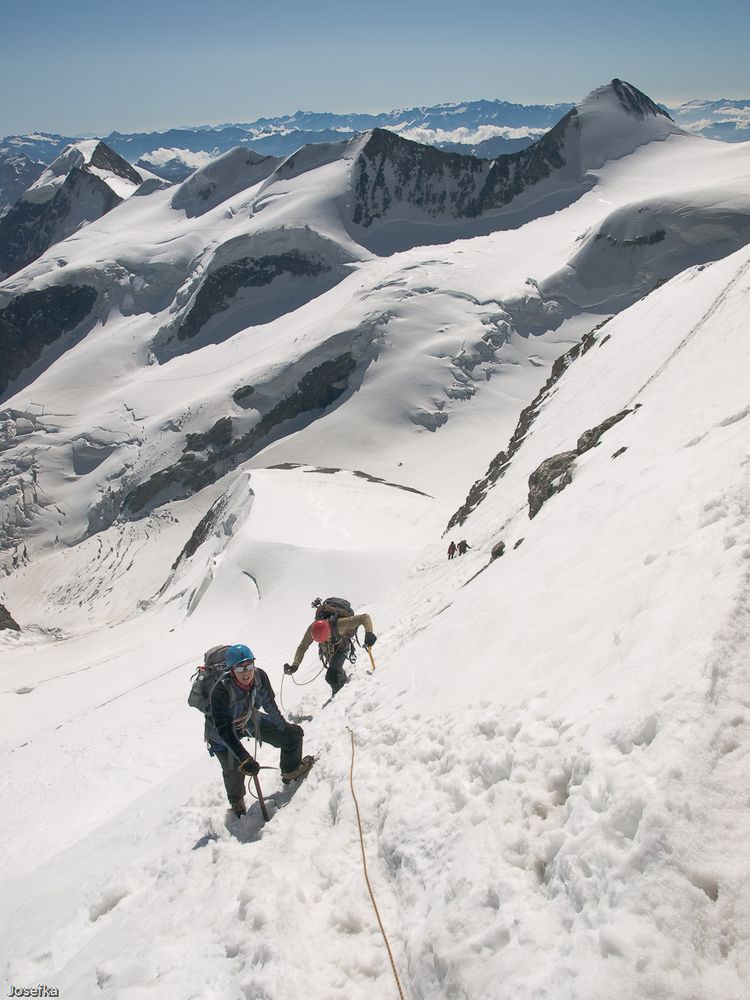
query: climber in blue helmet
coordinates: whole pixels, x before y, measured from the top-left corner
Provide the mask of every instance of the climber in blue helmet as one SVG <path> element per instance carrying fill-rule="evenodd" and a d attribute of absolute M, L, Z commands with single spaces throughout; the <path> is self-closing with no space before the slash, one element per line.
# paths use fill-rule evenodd
<path fill-rule="evenodd" d="M 224 656 L 226 669 L 211 691 L 206 719 L 206 737 L 210 752 L 219 760 L 230 805 L 238 817 L 245 814 L 245 777 L 258 775 L 259 764 L 242 744 L 241 737 L 249 736 L 280 749 L 281 780 L 286 784 L 303 776 L 312 764 L 313 758 L 302 758 L 303 728 L 286 721 L 277 706 L 273 690 L 266 672 L 257 667 L 252 650 L 246 644 L 234 644 L 227 649 Z"/>

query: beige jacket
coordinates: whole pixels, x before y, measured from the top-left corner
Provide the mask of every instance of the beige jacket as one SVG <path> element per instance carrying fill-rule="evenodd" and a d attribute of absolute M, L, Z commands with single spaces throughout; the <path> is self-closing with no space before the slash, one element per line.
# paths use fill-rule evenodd
<path fill-rule="evenodd" d="M 373 632 L 372 620 L 368 614 L 364 613 L 348 617 L 337 618 L 336 627 L 336 634 L 331 645 L 335 645 L 340 639 L 353 636 L 359 627 L 363 626 L 366 632 Z M 306 631 L 297 649 L 292 662 L 292 666 L 299 666 L 307 650 L 313 641 L 311 632 L 312 623 Z"/>

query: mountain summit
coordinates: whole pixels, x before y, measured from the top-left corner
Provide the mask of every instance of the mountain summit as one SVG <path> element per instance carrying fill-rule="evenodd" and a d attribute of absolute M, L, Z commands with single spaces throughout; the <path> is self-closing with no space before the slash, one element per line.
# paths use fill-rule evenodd
<path fill-rule="evenodd" d="M 527 148 L 489 160 L 455 154 L 447 154 L 378 129 L 371 132 L 354 161 L 352 172 L 352 221 L 359 241 L 376 252 L 390 252 L 426 240 L 425 223 L 434 222 L 443 227 L 465 220 L 485 220 L 468 228 L 476 234 L 523 223 L 533 216 L 557 210 L 584 193 L 596 181 L 590 173 L 608 161 L 626 156 L 648 142 L 664 140 L 673 134 L 683 134 L 667 114 L 633 85 L 616 79 L 593 92 L 567 113 L 551 130 Z M 440 230 L 433 242 L 442 242 L 448 235 Z M 393 224 L 397 218 L 405 223 L 397 233 Z M 387 233 L 378 233 L 378 228 L 388 225 Z"/>
<path fill-rule="evenodd" d="M 110 211 L 135 192 L 146 181 L 154 176 L 145 171 L 139 171 L 102 142 L 94 139 L 68 146 L 33 183 L 0 221 L 0 276 L 11 275 L 39 257 L 45 250 Z"/>

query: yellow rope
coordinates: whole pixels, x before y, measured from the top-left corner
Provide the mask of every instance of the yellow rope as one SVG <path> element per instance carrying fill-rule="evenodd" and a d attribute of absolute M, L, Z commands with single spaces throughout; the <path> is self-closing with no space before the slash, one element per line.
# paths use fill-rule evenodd
<path fill-rule="evenodd" d="M 365 880 L 381 933 L 384 941 L 399 994 L 400 1000 L 405 1000 L 404 995 L 390 945 L 379 912 L 369 878 L 365 853 L 364 838 L 359 807 L 354 788 L 353 776 L 355 747 L 353 730 L 347 726 L 351 739 L 350 787 L 355 806 L 358 826 Z"/>

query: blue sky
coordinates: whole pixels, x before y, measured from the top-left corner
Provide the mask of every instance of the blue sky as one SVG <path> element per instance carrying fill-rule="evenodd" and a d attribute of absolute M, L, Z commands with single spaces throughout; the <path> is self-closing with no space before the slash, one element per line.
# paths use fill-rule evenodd
<path fill-rule="evenodd" d="M 586 1 L 516 3 L 385 0 L 363 6 L 355 0 L 290 0 L 274 4 L 252 0 L 125 0 L 119 3 L 83 0 L 2 0 L 0 7 L 0 135 L 37 130 L 74 134 L 161 129 L 177 125 L 244 121 L 301 110 L 372 111 L 485 97 L 528 103 L 574 101 L 615 76 L 628 80 L 657 100 L 669 102 L 693 98 L 750 97 L 750 71 L 746 45 L 750 32 L 750 5 L 727 0 L 612 4 Z"/>

